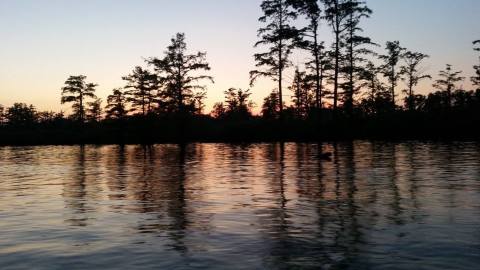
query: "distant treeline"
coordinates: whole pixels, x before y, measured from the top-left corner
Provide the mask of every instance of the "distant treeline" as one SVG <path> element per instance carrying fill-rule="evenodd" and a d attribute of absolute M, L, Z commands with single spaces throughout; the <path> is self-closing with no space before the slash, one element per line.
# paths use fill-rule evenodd
<path fill-rule="evenodd" d="M 429 138 L 480 138 L 477 129 L 480 123 L 480 56 L 473 68 L 472 89 L 460 89 L 465 77 L 448 63 L 432 83 L 432 92 L 426 95 L 416 94 L 416 88 L 422 80 L 432 80 L 432 76 L 426 73 L 423 64 L 428 55 L 406 49 L 397 41 L 386 42 L 383 55 L 374 51 L 379 46 L 368 37 L 362 36 L 361 21 L 370 17 L 372 12 L 362 0 L 266 0 L 260 5 L 264 15 L 258 20 L 264 24 L 258 31 L 259 41 L 254 45 L 261 51 L 254 55 L 257 69 L 250 72 L 252 87 L 260 77 L 268 77 L 279 84 L 263 101 L 260 115 L 253 115 L 252 110 L 256 106 L 250 99 L 250 89 L 231 88 L 225 91 L 225 101 L 216 104 L 209 114 L 204 113 L 207 83 L 213 83 L 213 78 L 207 74 L 210 69 L 204 52 L 188 53 L 184 34 L 180 33 L 173 37 L 163 56 L 145 59 L 147 67 L 136 66 L 129 75 L 124 76 L 125 86 L 113 90 L 106 100 L 106 106 L 96 95 L 97 84 L 88 82 L 85 75 L 70 76 L 61 90 L 61 104 L 72 104 L 72 113 L 67 116 L 62 112 L 41 112 L 32 105 L 18 103 L 6 108 L 0 105 L 0 144 L 87 143 L 127 143 L 160 142 L 184 140 L 209 141 L 230 141 L 305 140 L 367 138 Z M 295 51 L 303 51 L 310 55 L 303 65 L 292 66 L 290 56 Z M 319 34 L 320 26 L 328 27 L 333 35 L 333 44 L 325 44 Z M 480 40 L 473 42 L 473 49 L 480 52 Z M 285 87 L 286 77 L 293 82 Z M 288 105 L 283 98 L 287 96 L 291 99 Z M 287 88 L 290 94 L 283 94 Z"/>

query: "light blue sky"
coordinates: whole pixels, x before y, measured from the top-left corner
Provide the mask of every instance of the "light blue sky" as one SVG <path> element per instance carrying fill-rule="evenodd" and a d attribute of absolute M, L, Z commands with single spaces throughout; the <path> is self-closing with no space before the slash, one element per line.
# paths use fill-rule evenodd
<path fill-rule="evenodd" d="M 0 104 L 9 105 L 16 101 L 32 103 L 40 109 L 58 110 L 68 108 L 59 104 L 61 87 L 68 75 L 85 74 L 91 81 L 100 84 L 97 95 L 104 99 L 114 87 L 124 86 L 120 76 L 127 75 L 134 66 L 143 64 L 142 57 L 161 56 L 171 37 L 177 32 L 186 32 L 189 49 L 207 51 L 216 84 L 209 87 L 208 100 L 209 109 L 213 103 L 223 99 L 223 91 L 230 87 L 248 88 L 248 73 L 254 66 L 253 56 L 257 29 L 260 24 L 256 21 L 260 15 L 259 0 L 83 0 L 0 0 Z M 472 66 L 477 60 L 471 44 L 473 40 L 480 39 L 480 0 L 366 0 L 374 12 L 373 17 L 364 22 L 365 33 L 382 46 L 387 40 L 400 40 L 404 47 L 432 55 L 424 67 L 434 76 L 447 62 L 464 71 L 467 78 L 473 73 Z M 259 104 L 274 86 L 267 80 L 263 80 L 252 89 L 254 101 Z M 424 93 L 430 90 L 431 83 L 424 83 L 419 91 Z M 296 64 L 302 61 L 302 54 L 296 54 L 292 59 Z M 321 37 L 328 42 L 331 38 L 326 28 Z M 469 81 L 465 81 L 466 86 L 470 85 Z"/>

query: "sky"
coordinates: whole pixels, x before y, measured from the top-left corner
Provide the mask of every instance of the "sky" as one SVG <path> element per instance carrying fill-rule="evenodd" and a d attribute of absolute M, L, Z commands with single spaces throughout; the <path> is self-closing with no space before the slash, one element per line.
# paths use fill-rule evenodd
<path fill-rule="evenodd" d="M 215 84 L 208 84 L 207 113 L 213 104 L 223 100 L 223 92 L 231 87 L 251 89 L 252 98 L 258 107 L 275 86 L 270 80 L 262 79 L 253 87 L 249 87 L 249 72 L 255 65 L 253 54 L 262 51 L 252 46 L 257 40 L 256 31 L 262 25 L 257 20 L 261 15 L 260 0 L 81 0 L 0 0 L 0 104 L 9 106 L 16 102 L 32 103 L 40 110 L 68 110 L 68 105 L 60 105 L 60 89 L 69 75 L 87 75 L 88 81 L 99 84 L 97 95 L 104 100 L 111 90 L 125 85 L 121 78 L 129 73 L 135 66 L 144 65 L 144 57 L 161 57 L 172 36 L 179 32 L 185 32 L 190 52 L 205 51 L 212 70 L 208 73 L 215 78 Z M 434 76 L 449 63 L 469 77 L 473 74 L 472 66 L 479 61 L 472 47 L 472 41 L 480 38 L 480 0 L 367 0 L 367 4 L 373 11 L 372 17 L 363 22 L 364 33 L 377 43 L 383 45 L 390 40 L 399 40 L 403 46 L 411 50 L 428 54 L 432 57 L 426 61 L 424 67 L 427 72 Z M 330 43 L 331 35 L 328 26 L 324 25 L 320 38 Z M 307 54 L 299 52 L 292 56 L 293 64 L 301 64 Z M 418 92 L 425 94 L 431 90 L 431 82 L 424 82 L 419 87 Z M 463 83 L 466 88 L 470 87 L 469 79 Z M 290 84 L 291 76 L 287 74 L 286 84 Z M 383 53 L 381 47 L 378 52 Z"/>

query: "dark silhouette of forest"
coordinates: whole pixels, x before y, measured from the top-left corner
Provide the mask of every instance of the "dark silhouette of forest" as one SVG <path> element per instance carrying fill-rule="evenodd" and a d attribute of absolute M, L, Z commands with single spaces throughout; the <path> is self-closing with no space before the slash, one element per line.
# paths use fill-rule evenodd
<path fill-rule="evenodd" d="M 254 56 L 256 67 L 250 73 L 252 87 L 262 76 L 279 84 L 264 100 L 262 104 L 255 104 L 250 100 L 251 90 L 232 87 L 226 90 L 224 102 L 214 104 L 212 112 L 205 112 L 207 84 L 215 81 L 209 74 L 210 67 L 205 52 L 189 53 L 183 32 L 176 34 L 162 56 L 147 58 L 143 66 L 138 66 L 122 78 L 126 84 L 116 89 L 104 100 L 96 96 L 97 84 L 90 82 L 85 75 L 69 76 L 60 90 L 62 104 L 70 104 L 72 110 L 68 115 L 63 112 L 39 111 L 32 105 L 17 103 L 7 108 L 0 105 L 0 144 L 154 143 L 160 142 L 217 141 L 303 141 L 357 139 L 478 139 L 480 119 L 480 39 L 473 42 L 473 50 L 479 53 L 479 58 L 474 60 L 474 76 L 470 78 L 472 89 L 464 89 L 463 84 L 468 78 L 449 64 L 435 76 L 427 73 L 424 63 L 430 56 L 403 47 L 399 41 L 389 41 L 383 46 L 362 35 L 361 23 L 373 14 L 362 0 L 264 0 L 261 5 L 263 15 L 259 20 L 263 25 L 258 31 L 258 42 L 254 45 L 258 51 Z M 310 57 L 302 64 L 293 65 L 290 59 L 295 51 L 305 51 Z M 417 94 L 418 85 L 424 81 L 431 81 L 432 89 L 428 95 Z M 327 45 L 320 34 L 321 27 L 329 28 L 334 41 Z M 262 112 L 256 116 L 252 112 L 256 105 Z M 292 78 L 293 83 L 285 86 L 285 78 Z"/>

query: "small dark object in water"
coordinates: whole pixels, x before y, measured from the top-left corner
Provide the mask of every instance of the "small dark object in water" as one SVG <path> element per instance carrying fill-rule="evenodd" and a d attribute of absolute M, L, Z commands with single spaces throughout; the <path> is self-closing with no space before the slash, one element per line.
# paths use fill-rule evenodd
<path fill-rule="evenodd" d="M 331 152 L 326 152 L 328 153 L 319 153 L 317 157 L 320 159 L 327 160 L 331 160 L 332 154 Z"/>

